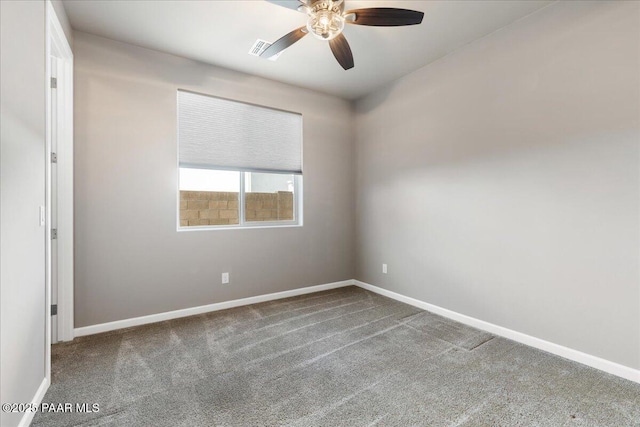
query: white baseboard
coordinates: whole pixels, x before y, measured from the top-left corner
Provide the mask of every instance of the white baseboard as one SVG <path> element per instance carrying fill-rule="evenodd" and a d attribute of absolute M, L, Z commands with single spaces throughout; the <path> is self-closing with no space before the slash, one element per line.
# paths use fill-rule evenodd
<path fill-rule="evenodd" d="M 522 333 L 459 313 L 413 298 L 402 295 L 358 280 L 353 280 L 356 286 L 442 316 L 488 332 L 556 355 L 594 368 L 635 382 L 640 383 L 640 370 L 635 369 L 573 349 Z"/>
<path fill-rule="evenodd" d="M 90 335 L 125 328 L 168 320 L 211 312 L 285 298 L 353 285 L 353 280 L 344 280 L 346 281 L 336 282 L 263 295 L 228 301 L 184 309 L 116 321 L 77 328 L 73 329 L 75 337 Z"/>
<path fill-rule="evenodd" d="M 39 406 L 43 399 L 49 387 L 50 383 L 48 378 L 44 378 L 41 384 L 35 394 L 31 402 L 34 406 L 35 405 Z M 18 427 L 28 427 L 31 423 L 36 413 L 37 412 L 28 411 L 30 412 L 25 412 L 18 425 Z"/>

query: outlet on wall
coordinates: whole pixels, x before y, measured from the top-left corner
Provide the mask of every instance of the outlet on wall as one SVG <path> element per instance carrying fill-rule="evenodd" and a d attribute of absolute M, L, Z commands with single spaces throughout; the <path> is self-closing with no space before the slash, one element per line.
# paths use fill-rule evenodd
<path fill-rule="evenodd" d="M 221 278 L 222 284 L 228 284 L 230 280 L 228 272 L 224 272 L 223 274 L 222 272 L 222 276 Z"/>
<path fill-rule="evenodd" d="M 387 274 L 387 264 L 382 264 L 382 272 L 383 274 Z"/>

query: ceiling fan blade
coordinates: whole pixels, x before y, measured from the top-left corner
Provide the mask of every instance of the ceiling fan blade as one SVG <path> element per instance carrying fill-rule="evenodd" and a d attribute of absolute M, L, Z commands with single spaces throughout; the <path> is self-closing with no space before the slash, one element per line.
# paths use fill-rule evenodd
<path fill-rule="evenodd" d="M 287 8 L 294 10 L 299 11 L 304 13 L 305 11 L 304 7 L 306 6 L 306 2 L 298 0 L 265 0 L 270 3 Z"/>
<path fill-rule="evenodd" d="M 405 9 L 389 8 L 364 8 L 360 9 L 350 10 L 345 13 L 346 22 L 352 24 L 372 26 L 403 26 L 421 24 L 424 14 L 423 12 Z"/>
<path fill-rule="evenodd" d="M 262 57 L 268 58 L 279 53 L 304 37 L 308 32 L 305 25 L 292 31 L 279 39 L 272 44 L 264 51 L 259 55 Z"/>
<path fill-rule="evenodd" d="M 354 67 L 354 61 L 351 49 L 344 35 L 341 32 L 338 36 L 328 42 L 335 57 L 344 70 L 350 69 Z"/>

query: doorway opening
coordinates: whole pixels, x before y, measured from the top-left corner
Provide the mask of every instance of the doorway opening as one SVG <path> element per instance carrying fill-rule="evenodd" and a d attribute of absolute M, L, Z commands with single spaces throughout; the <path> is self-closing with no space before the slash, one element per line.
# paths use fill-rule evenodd
<path fill-rule="evenodd" d="M 73 55 L 68 41 L 51 3 L 47 1 L 47 105 L 46 180 L 46 195 L 47 249 L 46 253 L 47 331 L 47 355 L 46 368 L 47 376 L 50 380 L 50 345 L 60 341 L 68 341 L 74 339 L 73 304 L 73 130 Z"/>

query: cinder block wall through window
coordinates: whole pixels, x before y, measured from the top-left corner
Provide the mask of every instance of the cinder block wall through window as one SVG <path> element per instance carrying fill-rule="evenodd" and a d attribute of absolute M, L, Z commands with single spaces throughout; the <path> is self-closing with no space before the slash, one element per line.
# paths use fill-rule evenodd
<path fill-rule="evenodd" d="M 180 226 L 226 225 L 239 223 L 239 201 L 237 192 L 180 191 Z M 246 220 L 251 222 L 264 221 L 294 220 L 293 205 L 293 192 L 280 191 L 272 193 L 260 193 L 254 192 L 246 193 L 245 208 Z"/>

